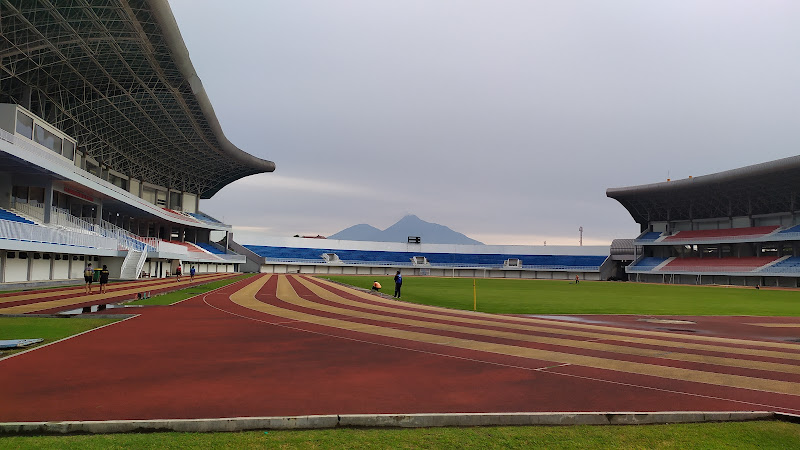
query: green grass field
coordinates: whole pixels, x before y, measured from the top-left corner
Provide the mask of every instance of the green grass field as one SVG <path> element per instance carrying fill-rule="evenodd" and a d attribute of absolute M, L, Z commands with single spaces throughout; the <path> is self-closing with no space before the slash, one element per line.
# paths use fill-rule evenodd
<path fill-rule="evenodd" d="M 433 428 L 421 429 L 351 429 L 345 428 L 321 430 L 224 433 L 158 433 L 102 435 L 0 437 L 0 448 L 70 449 L 83 450 L 116 448 L 123 449 L 174 449 L 191 448 L 214 449 L 266 448 L 307 449 L 480 449 L 497 448 L 538 449 L 718 449 L 780 449 L 797 448 L 800 438 L 800 425 L 782 422 L 765 421 L 759 422 L 629 426 L 519 427 Z"/>
<path fill-rule="evenodd" d="M 475 279 L 477 296 L 477 310 L 482 312 L 512 314 L 630 314 L 653 315 L 742 315 L 765 316 L 800 316 L 800 291 L 708 286 L 663 285 L 619 282 L 583 282 L 576 284 L 567 281 L 555 280 L 484 279 Z M 402 291 L 402 299 L 409 302 L 467 310 L 473 310 L 473 279 L 420 277 L 405 276 Z M 369 289 L 375 279 L 383 285 L 382 292 L 391 295 L 394 289 L 393 276 L 322 276 L 324 278 L 362 288 Z"/>
<path fill-rule="evenodd" d="M 0 317 L 0 340 L 17 339 L 27 339 L 44 338 L 43 342 L 34 346 L 40 346 L 117 321 L 122 319 L 90 318 L 50 318 L 28 317 Z M 27 348 L 16 350 L 4 350 L 0 358 L 26 350 Z"/>

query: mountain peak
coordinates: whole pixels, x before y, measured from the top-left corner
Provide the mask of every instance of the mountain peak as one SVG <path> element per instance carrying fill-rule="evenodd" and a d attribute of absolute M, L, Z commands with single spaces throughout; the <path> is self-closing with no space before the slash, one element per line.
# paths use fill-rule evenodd
<path fill-rule="evenodd" d="M 406 243 L 409 236 L 420 236 L 423 243 L 450 244 L 472 244 L 483 245 L 478 241 L 472 239 L 445 226 L 425 221 L 412 214 L 408 214 L 393 225 L 382 231 L 370 225 L 360 224 L 345 229 L 329 237 L 329 239 L 387 242 L 399 242 Z"/>

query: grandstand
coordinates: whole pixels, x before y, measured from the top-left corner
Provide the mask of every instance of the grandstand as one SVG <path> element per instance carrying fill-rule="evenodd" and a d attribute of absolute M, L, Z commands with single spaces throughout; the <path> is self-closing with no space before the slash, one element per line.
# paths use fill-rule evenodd
<path fill-rule="evenodd" d="M 263 237 L 260 245 L 240 245 L 232 242 L 233 249 L 249 258 L 245 270 L 258 272 L 283 273 L 387 275 L 398 270 L 407 275 L 421 275 L 467 277 L 566 279 L 605 280 L 609 277 L 610 258 L 608 246 L 516 246 L 397 243 L 269 237 Z"/>
<path fill-rule="evenodd" d="M 199 272 L 236 272 L 247 258 L 213 242 L 216 235 L 222 241 L 232 227 L 200 211 L 200 200 L 209 198 L 226 185 L 247 175 L 274 171 L 274 163 L 254 157 L 234 146 L 225 136 L 190 59 L 167 0 L 125 0 L 117 2 L 16 2 L 2 6 L 3 31 L 0 35 L 0 222 L 0 284 L 80 279 L 86 262 L 110 267 L 112 278 L 133 279 L 142 276 L 164 277 L 174 272 L 178 265 L 193 264 Z"/>
<path fill-rule="evenodd" d="M 635 260 L 624 269 L 633 281 L 692 284 L 722 284 L 800 287 L 800 155 L 709 175 L 646 185 L 607 189 L 607 196 L 621 202 L 641 228 L 641 234 L 633 241 Z"/>

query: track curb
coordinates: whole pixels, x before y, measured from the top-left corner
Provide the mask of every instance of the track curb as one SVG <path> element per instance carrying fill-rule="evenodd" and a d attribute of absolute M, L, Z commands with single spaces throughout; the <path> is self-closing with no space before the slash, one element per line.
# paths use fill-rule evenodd
<path fill-rule="evenodd" d="M 628 412 L 494 413 L 410 414 L 364 414 L 316 415 L 285 417 L 251 417 L 200 419 L 113 420 L 107 421 L 14 422 L 0 423 L 0 435 L 80 434 L 101 434 L 164 431 L 189 432 L 229 432 L 255 430 L 286 430 L 321 429 L 341 427 L 356 428 L 398 428 L 510 426 L 629 425 L 772 420 L 799 421 L 800 416 L 764 411 L 730 412 Z"/>

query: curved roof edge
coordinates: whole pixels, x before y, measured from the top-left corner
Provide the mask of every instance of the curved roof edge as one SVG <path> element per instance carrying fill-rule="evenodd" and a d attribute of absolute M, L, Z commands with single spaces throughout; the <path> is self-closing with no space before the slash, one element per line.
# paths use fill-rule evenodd
<path fill-rule="evenodd" d="M 657 193 L 688 189 L 700 189 L 709 185 L 734 181 L 746 177 L 755 177 L 769 175 L 781 171 L 800 169 L 800 155 L 798 155 L 721 172 L 691 178 L 634 186 L 614 188 L 607 188 L 606 193 L 607 197 L 614 198 Z"/>
<path fill-rule="evenodd" d="M 224 134 L 209 98 L 196 71 L 191 62 L 188 50 L 183 39 L 174 16 L 167 0 L 149 0 L 151 9 L 159 24 L 166 42 L 172 52 L 175 64 L 188 81 L 202 111 L 208 123 L 226 155 L 231 157 L 245 165 L 252 167 L 257 173 L 274 171 L 276 166 L 274 162 L 256 157 L 242 150 L 229 141 Z M 214 190 L 207 198 L 211 196 L 218 190 Z"/>

